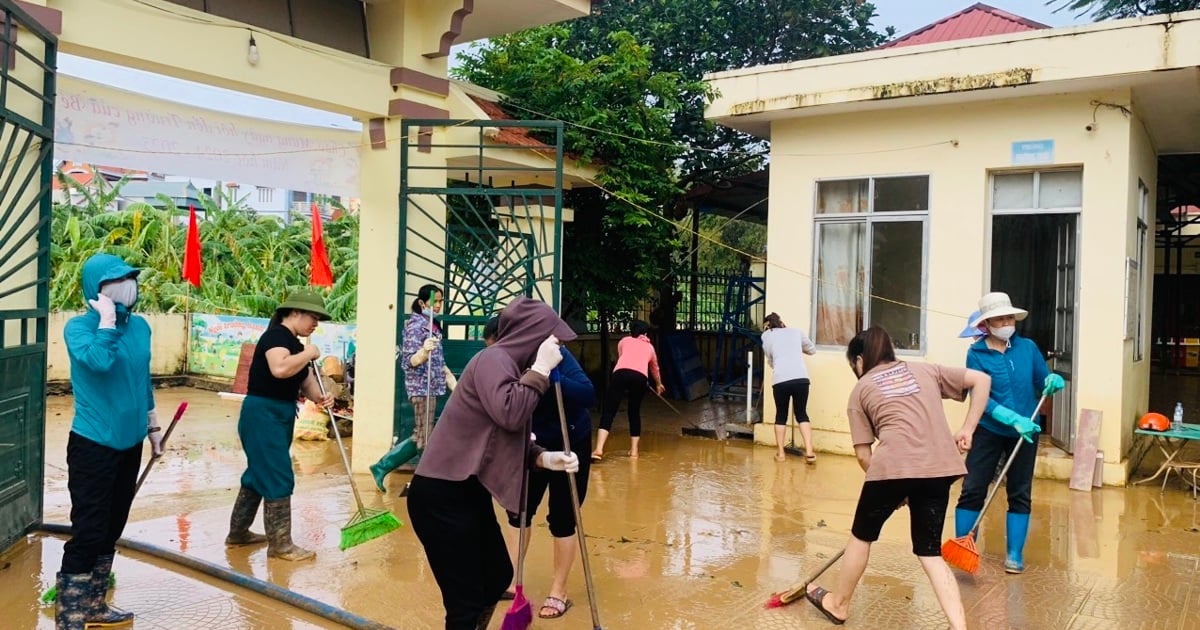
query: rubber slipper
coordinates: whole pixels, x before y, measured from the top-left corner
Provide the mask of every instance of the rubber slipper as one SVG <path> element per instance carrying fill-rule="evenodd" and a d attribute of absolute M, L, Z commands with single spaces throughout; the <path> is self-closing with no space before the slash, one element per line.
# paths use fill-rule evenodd
<path fill-rule="evenodd" d="M 597 463 L 602 461 L 604 455 L 596 453 L 592 453 L 591 456 L 591 460 L 593 463 Z"/>
<path fill-rule="evenodd" d="M 843 625 L 846 620 L 837 617 L 823 607 L 822 601 L 825 595 L 830 594 L 827 590 L 818 586 L 812 591 L 806 592 L 805 596 L 808 601 L 832 623 L 836 625 Z"/>
<path fill-rule="evenodd" d="M 573 602 L 569 599 L 565 600 L 553 597 L 547 597 L 544 601 L 538 613 L 538 617 L 542 619 L 553 619 L 561 617 L 573 606 Z M 546 615 L 541 612 L 546 609 L 550 609 L 554 611 L 552 614 Z"/>
<path fill-rule="evenodd" d="M 806 454 L 805 458 L 807 464 L 815 464 L 817 459 L 815 455 L 807 456 Z"/>
<path fill-rule="evenodd" d="M 506 591 L 500 596 L 500 600 L 511 600 L 515 599 L 515 591 Z"/>

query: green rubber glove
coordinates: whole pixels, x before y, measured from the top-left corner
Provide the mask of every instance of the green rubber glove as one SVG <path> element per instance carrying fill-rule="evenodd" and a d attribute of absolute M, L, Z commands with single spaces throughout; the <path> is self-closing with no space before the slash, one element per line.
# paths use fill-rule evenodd
<path fill-rule="evenodd" d="M 1022 416 L 1010 409 L 1001 405 L 997 405 L 991 413 L 992 417 L 1001 423 L 1013 428 L 1020 434 L 1021 438 L 1030 443 L 1034 443 L 1035 437 L 1041 430 L 1040 426 L 1030 418 Z"/>
<path fill-rule="evenodd" d="M 1042 393 L 1045 396 L 1052 396 L 1065 388 L 1065 382 L 1063 378 L 1057 374 L 1051 373 L 1046 378 L 1044 381 L 1044 389 Z"/>

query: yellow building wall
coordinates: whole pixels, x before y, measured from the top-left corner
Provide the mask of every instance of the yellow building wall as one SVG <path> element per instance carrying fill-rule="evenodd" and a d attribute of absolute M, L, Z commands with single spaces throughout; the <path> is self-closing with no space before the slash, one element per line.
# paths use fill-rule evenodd
<path fill-rule="evenodd" d="M 1093 107 L 1092 100 L 1129 105 L 1128 91 L 1112 91 L 783 120 L 771 124 L 771 218 L 768 228 L 767 311 L 777 311 L 789 325 L 813 328 L 814 213 L 815 179 L 918 174 L 930 175 L 930 213 L 928 226 L 925 354 L 914 359 L 963 366 L 968 342 L 956 337 L 988 286 L 990 249 L 989 175 L 992 170 L 1010 169 L 1012 141 L 1054 139 L 1054 165 L 1083 167 L 1083 210 L 1080 219 L 1078 336 L 1076 344 L 1076 410 L 1087 408 L 1104 411 L 1101 447 L 1105 454 L 1105 483 L 1124 483 L 1125 422 L 1137 389 L 1145 399 L 1145 384 L 1132 384 L 1126 389 L 1111 386 L 1126 379 L 1127 365 L 1130 348 L 1122 339 L 1124 257 L 1113 253 L 1129 251 L 1129 204 L 1132 177 L 1130 120 L 1117 110 Z M 824 347 L 807 359 L 813 385 L 809 406 L 817 449 L 846 454 L 853 452 L 846 421 L 846 400 L 855 380 L 844 359 L 844 347 Z M 960 403 L 946 403 L 947 415 L 953 428 L 960 426 L 966 407 Z M 1029 309 L 1034 317 L 1050 317 L 1049 305 L 1018 305 Z M 774 444 L 771 427 L 758 425 L 756 440 Z M 763 417 L 774 417 L 773 401 L 767 395 Z M 1094 113 L 1099 124 L 1093 132 L 1085 130 Z"/>
<path fill-rule="evenodd" d="M 1131 448 L 1136 420 L 1148 410 L 1151 354 L 1154 345 L 1151 336 L 1155 250 L 1155 208 L 1157 197 L 1157 152 L 1144 126 L 1135 121 L 1129 125 L 1130 141 L 1130 172 L 1128 178 L 1128 208 L 1125 223 L 1128 227 L 1126 257 L 1136 259 L 1138 234 L 1135 228 L 1138 218 L 1140 200 L 1139 181 L 1149 190 L 1149 206 L 1146 212 L 1147 232 L 1143 245 L 1145 254 L 1139 274 L 1142 282 L 1139 308 L 1142 315 L 1141 331 L 1143 343 L 1141 361 L 1134 362 L 1136 337 L 1125 341 L 1123 387 L 1123 410 L 1120 419 L 1121 432 L 1120 451 L 1121 459 L 1125 458 Z M 1115 461 L 1105 452 L 1105 461 Z"/>

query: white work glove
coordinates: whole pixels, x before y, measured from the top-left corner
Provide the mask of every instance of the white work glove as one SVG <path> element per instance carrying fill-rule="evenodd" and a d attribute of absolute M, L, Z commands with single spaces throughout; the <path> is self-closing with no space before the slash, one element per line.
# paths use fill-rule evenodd
<path fill-rule="evenodd" d="M 116 328 L 116 306 L 112 299 L 101 293 L 95 300 L 89 300 L 89 304 L 94 308 L 99 315 L 100 321 L 98 329 L 112 329 Z"/>
<path fill-rule="evenodd" d="M 443 365 L 443 371 L 445 376 L 445 380 L 448 391 L 453 391 L 457 384 L 457 379 L 449 368 Z"/>
<path fill-rule="evenodd" d="M 148 422 L 148 438 L 151 444 L 153 455 L 161 455 L 163 452 L 163 439 L 164 435 L 158 420 L 158 415 L 156 409 L 153 409 L 148 412 L 147 424 Z"/>
<path fill-rule="evenodd" d="M 561 451 L 546 451 L 539 456 L 538 463 L 544 470 L 561 471 L 569 473 L 576 473 L 579 469 L 579 461 L 578 456 L 574 453 L 568 453 Z"/>
<path fill-rule="evenodd" d="M 551 335 L 539 346 L 535 360 L 530 369 L 549 378 L 550 373 L 562 360 L 562 356 L 559 344 L 557 338 Z"/>
<path fill-rule="evenodd" d="M 437 341 L 434 337 L 430 337 L 425 340 L 422 346 L 410 359 L 410 363 L 413 367 L 417 367 L 428 361 L 431 352 L 437 348 Z"/>

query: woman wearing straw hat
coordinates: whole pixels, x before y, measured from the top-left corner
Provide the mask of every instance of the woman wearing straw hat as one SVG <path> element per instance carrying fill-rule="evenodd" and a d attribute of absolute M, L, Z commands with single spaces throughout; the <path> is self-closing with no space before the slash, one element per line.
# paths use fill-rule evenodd
<path fill-rule="evenodd" d="M 1039 395 L 1053 395 L 1065 386 L 1063 378 L 1050 372 L 1037 345 L 1032 340 L 1016 335 L 1015 323 L 1027 317 L 1028 311 L 1013 306 L 1007 293 L 995 292 L 984 295 L 979 302 L 979 314 L 968 327 L 986 326 L 988 335 L 969 346 L 966 367 L 987 373 L 993 379 L 990 396 L 985 413 L 973 435 L 966 461 L 968 471 L 955 513 L 956 537 L 965 536 L 976 522 L 998 465 L 1023 439 L 1033 446 L 1020 449 L 1009 471 L 1006 483 L 1008 510 L 1006 521 L 1006 550 L 1005 571 L 1016 575 L 1024 571 L 1023 551 L 1030 524 L 1032 482 L 1037 453 L 1036 438 L 1041 429 L 1031 418 L 1035 414 Z"/>
<path fill-rule="evenodd" d="M 330 318 L 320 295 L 307 291 L 296 291 L 280 304 L 256 346 L 250 366 L 246 397 L 239 416 L 238 431 L 247 460 L 247 468 L 241 479 L 241 487 L 232 511 L 226 546 L 268 543 L 268 556 L 293 561 L 305 560 L 314 557 L 314 552 L 295 545 L 291 537 L 291 498 L 295 483 L 290 453 L 296 414 L 296 401 L 299 393 L 325 407 L 333 405 L 333 395 L 324 394 L 309 364 L 322 356 L 318 347 L 301 343 L 300 338 L 308 338 L 320 322 Z M 249 531 L 260 503 L 264 503 L 265 537 Z"/>

